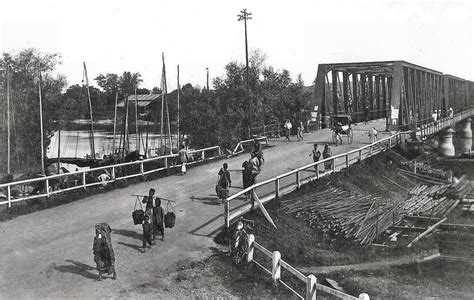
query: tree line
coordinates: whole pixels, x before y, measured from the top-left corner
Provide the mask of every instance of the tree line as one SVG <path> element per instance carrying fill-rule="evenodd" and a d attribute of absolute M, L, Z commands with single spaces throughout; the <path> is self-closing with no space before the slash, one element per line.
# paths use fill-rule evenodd
<path fill-rule="evenodd" d="M 249 67 L 248 90 L 246 83 L 246 67 L 238 62 L 229 62 L 225 67 L 225 75 L 213 79 L 213 89 L 200 88 L 189 83 L 182 86 L 180 90 L 181 112 L 180 131 L 189 136 L 194 148 L 218 145 L 229 148 L 239 141 L 248 137 L 248 117 L 250 112 L 253 127 L 279 120 L 282 124 L 286 118 L 294 122 L 308 120 L 310 93 L 305 92 L 303 80 L 299 74 L 294 81 L 287 70 L 277 70 L 265 64 L 265 55 L 258 50 L 251 53 Z M 13 127 L 11 147 L 13 162 L 17 169 L 38 168 L 41 160 L 39 122 L 39 74 L 42 74 L 43 119 L 44 129 L 44 146 L 46 150 L 49 145 L 51 138 L 61 122 L 88 117 L 87 93 L 82 82 L 73 84 L 68 87 L 65 76 L 57 73 L 56 68 L 61 62 L 61 55 L 57 53 L 43 53 L 35 49 L 25 49 L 15 53 L 3 53 L 0 62 L 4 66 L 9 65 L 11 69 L 11 108 Z M 137 88 L 137 94 L 162 94 L 158 87 L 149 90 L 140 86 L 142 82 L 141 74 L 125 71 L 120 75 L 112 73 L 100 74 L 94 80 L 99 88 L 90 86 L 90 90 L 94 119 L 113 118 L 116 95 L 121 102 L 127 95 L 133 95 Z M 171 120 L 176 123 L 178 90 L 174 90 L 166 95 L 168 100 Z M 4 96 L 1 100 L 2 127 L 5 128 L 6 102 Z M 157 112 L 155 108 L 145 118 L 151 121 L 160 121 Z M 252 104 L 249 111 L 249 99 Z M 2 150 L 2 155 L 7 152 Z"/>

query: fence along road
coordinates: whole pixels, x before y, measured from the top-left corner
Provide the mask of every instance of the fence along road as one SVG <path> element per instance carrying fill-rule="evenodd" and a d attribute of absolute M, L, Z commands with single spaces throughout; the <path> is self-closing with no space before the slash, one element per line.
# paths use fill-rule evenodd
<path fill-rule="evenodd" d="M 59 206 L 39 211 L 0 223 L 0 232 L 2 239 L 0 246 L 0 295 L 4 298 L 33 297 L 97 297 L 104 296 L 141 297 L 147 292 L 155 292 L 154 286 L 167 286 L 167 273 L 176 270 L 177 263 L 197 260 L 211 255 L 216 245 L 211 238 L 223 224 L 223 205 L 217 198 L 214 191 L 218 171 L 224 161 L 214 161 L 189 169 L 185 176 L 174 175 L 91 196 Z M 141 226 L 134 226 L 131 215 L 135 200 L 131 195 L 146 193 L 149 188 L 155 188 L 157 196 L 178 201 L 175 206 L 177 216 L 176 227 L 166 231 L 166 240 L 143 254 L 138 251 L 141 244 Z M 310 154 L 314 141 L 321 145 L 332 140 L 330 130 L 322 130 L 311 134 L 306 134 L 304 142 L 285 142 L 283 138 L 269 141 L 273 147 L 264 150 L 266 164 L 259 177 L 260 182 L 312 162 Z M 94 225 L 99 222 L 108 222 L 114 231 L 112 238 L 115 253 L 118 279 L 95 282 L 96 271 L 91 249 L 94 235 Z M 367 145 L 369 140 L 366 131 L 373 126 L 382 130 L 385 125 L 384 120 L 368 124 L 354 126 L 355 136 L 353 145 L 331 146 L 335 155 Z M 249 155 L 243 154 L 226 160 L 230 169 L 237 170 Z M 242 176 L 240 172 L 231 172 L 233 186 L 231 194 L 241 190 Z M 175 296 L 170 292 L 159 290 L 160 296 L 165 298 Z M 238 198 L 232 204 L 245 203 L 242 199 Z M 140 286 L 150 288 L 136 288 Z"/>

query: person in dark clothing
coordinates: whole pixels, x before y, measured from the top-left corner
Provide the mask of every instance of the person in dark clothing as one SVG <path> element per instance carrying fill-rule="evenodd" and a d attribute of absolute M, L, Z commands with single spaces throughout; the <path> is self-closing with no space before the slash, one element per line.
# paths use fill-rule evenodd
<path fill-rule="evenodd" d="M 318 149 L 318 145 L 316 144 L 315 143 L 312 152 L 308 155 L 313 157 L 313 162 L 315 162 L 319 161 L 320 157 L 321 157 L 321 153 Z M 318 170 L 318 165 L 315 165 L 314 167 L 317 172 Z"/>
<path fill-rule="evenodd" d="M 142 203 L 146 203 L 145 210 L 145 212 L 150 218 L 151 219 L 153 215 L 153 205 L 155 197 L 154 198 L 155 190 L 156 189 L 151 188 L 149 191 L 149 195 L 143 198 Z"/>
<path fill-rule="evenodd" d="M 161 206 L 161 201 L 162 200 L 158 199 L 155 202 L 155 206 L 153 209 L 153 240 L 157 239 L 156 238 L 156 236 L 159 232 L 162 236 L 162 241 L 164 241 L 164 211 L 162 207 Z"/>
<path fill-rule="evenodd" d="M 338 145 L 339 140 L 341 145 L 342 143 L 342 139 L 341 135 L 343 131 L 342 125 L 339 121 L 336 125 L 335 129 L 336 139 L 336 146 L 338 146 Z"/>
<path fill-rule="evenodd" d="M 326 144 L 324 149 L 323 152 L 323 159 L 324 159 L 332 157 L 332 153 L 331 149 L 330 149 L 328 144 Z M 329 161 L 324 162 L 325 170 L 326 171 L 328 171 L 332 169 L 332 164 L 333 162 L 329 160 Z"/>
<path fill-rule="evenodd" d="M 156 244 L 152 242 L 152 233 L 153 229 L 151 224 L 150 223 L 150 219 L 148 215 L 146 213 L 145 216 L 145 220 L 144 220 L 142 225 L 143 231 L 143 248 L 142 253 L 145 253 L 145 248 L 148 242 L 148 248 L 151 248 L 151 245 L 155 245 Z"/>
<path fill-rule="evenodd" d="M 216 192 L 218 196 L 222 201 L 229 196 L 229 187 L 231 187 L 231 182 L 230 173 L 228 170 L 228 164 L 224 163 L 222 168 L 219 170 L 218 175 L 218 182 L 216 188 Z"/>
<path fill-rule="evenodd" d="M 113 274 L 113 279 L 116 280 L 116 273 L 114 265 L 115 261 L 115 257 L 113 249 L 110 235 L 112 231 L 110 227 L 107 223 L 101 223 L 95 225 L 96 235 L 94 238 L 93 245 L 93 250 L 94 260 L 96 264 L 99 275 L 98 281 L 102 279 L 102 274 L 104 273 Z"/>

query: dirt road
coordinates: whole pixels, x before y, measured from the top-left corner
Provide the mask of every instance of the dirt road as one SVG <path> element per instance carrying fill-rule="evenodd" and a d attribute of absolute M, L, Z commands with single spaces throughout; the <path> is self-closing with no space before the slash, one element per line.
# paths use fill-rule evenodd
<path fill-rule="evenodd" d="M 215 195 L 214 188 L 217 178 L 217 173 L 223 161 L 206 164 L 190 169 L 185 176 L 176 175 L 134 185 L 127 188 L 92 196 L 73 202 L 13 219 L 0 223 L 1 244 L 0 249 L 0 294 L 2 298 L 33 297 L 114 297 L 138 295 L 144 290 L 139 287 L 155 281 L 174 271 L 178 263 L 202 259 L 212 254 L 212 248 L 218 246 L 213 242 L 212 237 L 223 223 L 223 207 Z M 131 217 L 135 199 L 130 195 L 146 193 L 150 187 L 156 188 L 156 196 L 177 200 L 175 207 L 177 218 L 176 227 L 166 231 L 166 242 L 158 241 L 156 246 L 143 255 L 140 251 L 141 242 L 141 226 L 134 226 Z M 311 162 L 309 155 L 313 143 L 331 143 L 331 134 L 328 129 L 305 135 L 304 142 L 286 142 L 282 139 L 271 140 L 273 147 L 264 150 L 266 164 L 258 180 L 266 179 Z M 94 225 L 99 222 L 108 222 L 113 229 L 112 239 L 116 257 L 117 280 L 96 281 L 96 273 L 92 253 L 92 243 L 94 235 Z M 384 129 L 384 120 L 356 126 L 353 145 L 331 146 L 335 155 L 363 146 L 369 142 L 365 131 L 374 126 L 378 129 Z M 245 154 L 226 160 L 230 169 L 240 169 L 243 161 L 249 156 Z M 232 172 L 232 185 L 231 194 L 239 190 L 242 184 L 240 172 Z"/>

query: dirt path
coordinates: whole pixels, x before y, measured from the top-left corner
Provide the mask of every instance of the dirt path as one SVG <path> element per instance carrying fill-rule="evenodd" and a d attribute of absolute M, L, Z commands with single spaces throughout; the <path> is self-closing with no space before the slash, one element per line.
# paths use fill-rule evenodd
<path fill-rule="evenodd" d="M 84 198 L 80 200 L 6 221 L 0 223 L 0 271 L 0 298 L 51 297 L 119 297 L 159 278 L 176 270 L 177 263 L 199 260 L 212 254 L 212 248 L 216 246 L 212 238 L 223 224 L 223 207 L 213 191 L 217 178 L 217 173 L 223 162 L 213 162 L 190 169 L 185 176 L 171 176 Z M 131 217 L 135 199 L 130 195 L 146 193 L 150 187 L 155 187 L 157 196 L 176 200 L 175 210 L 177 215 L 176 227 L 166 231 L 166 242 L 158 241 L 157 245 L 143 255 L 139 250 L 141 243 L 141 226 L 134 226 Z M 264 180 L 311 162 L 310 154 L 313 142 L 322 143 L 331 142 L 331 134 L 329 130 L 323 130 L 305 136 L 304 142 L 285 142 L 281 139 L 270 141 L 274 147 L 265 150 L 266 164 L 258 180 Z M 94 225 L 99 222 L 108 222 L 113 229 L 112 239 L 116 258 L 117 280 L 96 281 L 96 273 L 92 253 L 92 243 L 94 235 Z M 338 154 L 367 144 L 368 138 L 363 131 L 374 125 L 378 128 L 384 128 L 384 120 L 365 125 L 355 126 L 355 142 L 351 145 L 346 144 L 333 148 L 333 153 Z M 240 169 L 243 160 L 248 158 L 246 154 L 226 160 L 230 169 Z M 241 172 L 232 172 L 232 193 L 239 191 L 241 184 Z"/>

